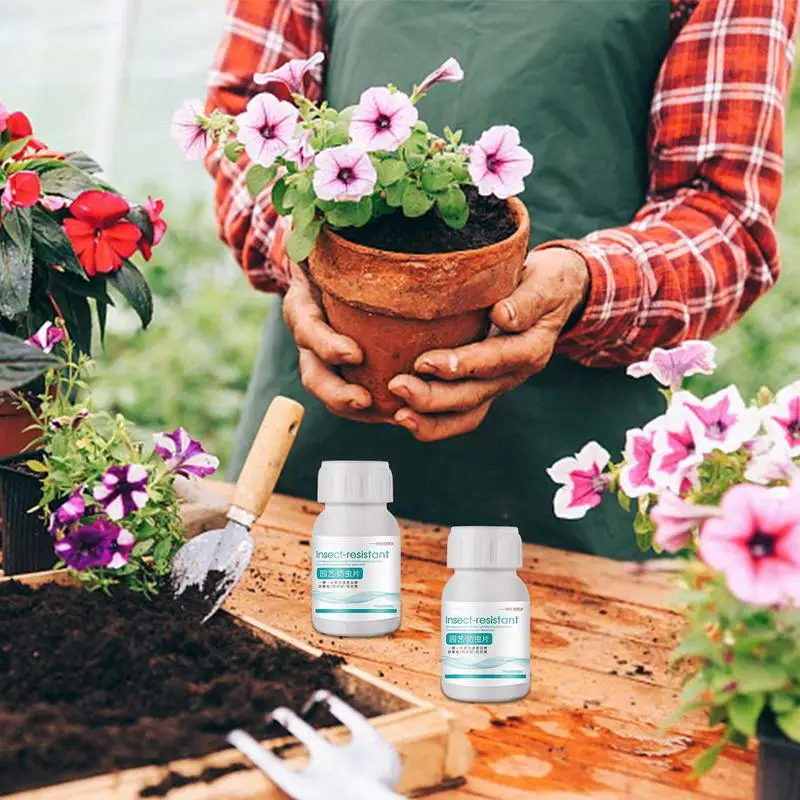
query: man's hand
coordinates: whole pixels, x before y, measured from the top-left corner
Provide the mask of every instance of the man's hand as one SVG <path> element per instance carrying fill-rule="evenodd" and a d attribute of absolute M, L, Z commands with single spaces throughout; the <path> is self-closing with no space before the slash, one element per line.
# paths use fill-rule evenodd
<path fill-rule="evenodd" d="M 292 280 L 283 304 L 284 319 L 299 349 L 299 369 L 303 386 L 323 403 L 331 412 L 344 417 L 358 419 L 358 412 L 371 406 L 372 398 L 368 391 L 360 386 L 348 383 L 331 367 L 344 364 L 359 364 L 363 359 L 363 354 L 358 344 L 350 338 L 337 333 L 327 324 L 319 293 L 301 268 L 292 264 Z"/>
<path fill-rule="evenodd" d="M 511 295 L 491 308 L 490 318 L 496 329 L 483 341 L 452 350 L 435 350 L 422 354 L 415 363 L 415 372 L 436 379 L 427 381 L 415 375 L 398 375 L 389 383 L 389 389 L 409 405 L 395 413 L 395 422 L 405 427 L 419 440 L 431 442 L 471 432 L 482 422 L 496 397 L 522 384 L 526 379 L 542 370 L 550 360 L 558 337 L 573 313 L 585 302 L 590 282 L 588 268 L 583 258 L 574 251 L 562 247 L 529 253 L 520 285 Z"/>

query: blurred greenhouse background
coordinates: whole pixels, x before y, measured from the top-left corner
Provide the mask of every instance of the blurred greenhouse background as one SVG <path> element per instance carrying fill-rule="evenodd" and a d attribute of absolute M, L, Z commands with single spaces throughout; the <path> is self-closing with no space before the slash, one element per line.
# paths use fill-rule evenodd
<path fill-rule="evenodd" d="M 0 100 L 8 107 L 27 111 L 39 137 L 60 150 L 83 149 L 103 164 L 112 183 L 133 198 L 164 197 L 170 230 L 145 270 L 156 297 L 155 319 L 148 332 L 139 332 L 133 315 L 116 310 L 111 313 L 105 351 L 97 348 L 96 400 L 105 408 L 122 412 L 145 431 L 183 425 L 226 462 L 265 314 L 269 313 L 271 299 L 252 291 L 216 237 L 209 206 L 211 183 L 200 164 L 184 162 L 169 133 L 169 118 L 185 97 L 203 97 L 205 79 L 220 32 L 225 10 L 225 0 L 115 0 L 65 5 L 51 0 L 26 0 L 23 8 L 17 0 L 0 0 L 0 44 L 7 76 Z M 751 396 L 762 384 L 777 386 L 800 377 L 800 202 L 800 80 L 795 81 L 786 142 L 787 176 L 780 225 L 784 270 L 778 288 L 758 303 L 737 328 L 718 338 L 720 370 L 702 386 L 709 389 L 736 381 Z"/>

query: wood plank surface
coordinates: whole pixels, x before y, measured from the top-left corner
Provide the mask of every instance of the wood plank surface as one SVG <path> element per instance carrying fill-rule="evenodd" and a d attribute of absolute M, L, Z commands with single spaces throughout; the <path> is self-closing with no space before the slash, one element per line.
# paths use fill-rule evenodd
<path fill-rule="evenodd" d="M 714 740 L 699 714 L 664 734 L 661 725 L 675 707 L 681 679 L 669 666 L 668 653 L 680 628 L 680 618 L 669 609 L 670 584 L 667 575 L 632 575 L 622 563 L 526 544 L 522 576 L 532 592 L 532 691 L 522 702 L 498 705 L 462 704 L 447 700 L 439 690 L 439 613 L 442 588 L 451 574 L 445 565 L 446 528 L 403 522 L 403 626 L 389 638 L 345 639 L 325 636 L 312 629 L 310 618 L 310 533 L 319 505 L 275 495 L 255 531 L 256 551 L 250 568 L 228 604 L 231 609 L 255 617 L 325 651 L 345 656 L 350 663 L 459 715 L 468 727 L 477 758 L 466 786 L 436 793 L 437 800 L 578 800 L 616 800 L 620 797 L 647 800 L 750 800 L 753 795 L 755 753 L 729 749 L 711 774 L 696 782 L 690 778 L 691 762 Z"/>

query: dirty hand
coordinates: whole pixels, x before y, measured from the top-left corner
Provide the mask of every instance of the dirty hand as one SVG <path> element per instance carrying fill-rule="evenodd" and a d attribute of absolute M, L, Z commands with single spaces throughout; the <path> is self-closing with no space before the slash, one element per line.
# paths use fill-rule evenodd
<path fill-rule="evenodd" d="M 372 398 L 368 391 L 360 386 L 347 383 L 332 367 L 344 364 L 359 364 L 363 359 L 363 352 L 357 343 L 348 337 L 335 332 L 327 323 L 318 290 L 313 286 L 305 272 L 296 265 L 292 264 L 292 281 L 283 302 L 284 319 L 297 344 L 299 352 L 299 369 L 302 383 L 306 390 L 319 399 L 331 412 L 341 416 L 357 418 L 357 413 L 371 406 Z"/>
<path fill-rule="evenodd" d="M 491 309 L 490 318 L 496 329 L 484 341 L 451 350 L 435 350 L 422 354 L 415 362 L 415 375 L 398 375 L 389 383 L 389 389 L 409 405 L 395 413 L 394 422 L 405 427 L 419 440 L 431 442 L 471 432 L 482 422 L 496 397 L 518 386 L 545 367 L 551 358 L 557 339 L 572 314 L 585 302 L 590 282 L 588 268 L 583 258 L 572 250 L 556 247 L 528 254 L 520 285 L 514 292 Z"/>

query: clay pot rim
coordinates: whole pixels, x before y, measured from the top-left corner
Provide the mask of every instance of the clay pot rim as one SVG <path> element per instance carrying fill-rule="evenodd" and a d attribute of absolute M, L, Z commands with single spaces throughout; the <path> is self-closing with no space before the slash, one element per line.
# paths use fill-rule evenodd
<path fill-rule="evenodd" d="M 527 208 L 518 197 L 510 197 L 506 201 L 517 223 L 516 230 L 508 237 L 492 244 L 473 249 L 427 253 L 412 253 L 375 248 L 352 242 L 328 227 L 324 225 L 325 234 L 333 239 L 339 247 L 364 255 L 380 252 L 381 258 L 387 261 L 401 261 L 406 262 L 411 258 L 423 264 L 429 261 L 439 261 L 444 253 L 449 257 L 465 256 L 476 253 L 490 253 L 496 249 L 507 248 L 514 239 L 523 237 L 527 240 L 529 236 L 528 213 Z"/>

